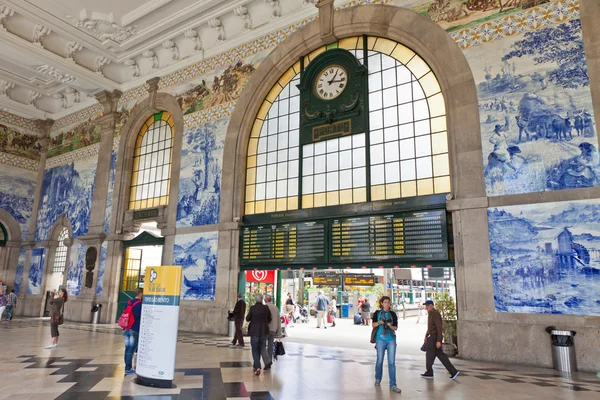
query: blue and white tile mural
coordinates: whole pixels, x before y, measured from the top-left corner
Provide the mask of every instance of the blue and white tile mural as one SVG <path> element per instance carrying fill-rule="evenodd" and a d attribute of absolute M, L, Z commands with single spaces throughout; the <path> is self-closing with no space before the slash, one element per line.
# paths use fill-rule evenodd
<path fill-rule="evenodd" d="M 490 196 L 590 187 L 600 185 L 600 161 L 587 67 L 583 45 L 580 20 L 572 20 L 561 24 L 549 26 L 535 31 L 515 35 L 464 50 L 475 78 L 478 92 L 485 173 L 486 192 Z"/>
<path fill-rule="evenodd" d="M 110 224 L 110 220 L 112 209 L 112 200 L 114 189 L 115 177 L 117 158 L 117 150 L 112 152 L 111 160 L 109 180 L 109 185 L 107 195 L 107 199 L 105 213 L 104 226 L 103 228 L 104 234 L 108 234 Z"/>
<path fill-rule="evenodd" d="M 96 293 L 96 296 L 102 296 L 103 284 L 104 274 L 106 262 L 107 254 L 107 250 L 108 242 L 104 241 L 100 249 L 100 254 L 98 266 Z"/>
<path fill-rule="evenodd" d="M 180 265 L 183 269 L 183 278 L 181 294 L 181 300 L 203 300 L 214 301 L 216 285 L 216 274 L 218 239 L 218 232 L 206 232 L 204 233 L 177 235 L 174 247 L 174 265 Z"/>
<path fill-rule="evenodd" d="M 20 249 L 17 268 L 16 272 L 15 281 L 13 289 L 14 289 L 15 293 L 20 293 L 20 291 L 22 283 L 23 273 L 25 269 L 26 255 L 26 251 L 24 248 L 20 248 Z"/>
<path fill-rule="evenodd" d="M 489 227 L 495 306 L 496 310 L 503 312 L 567 314 L 572 315 L 600 315 L 600 199 L 567 202 L 512 206 L 488 209 Z"/>
<path fill-rule="evenodd" d="M 177 227 L 184 227 L 214 224 L 219 223 L 220 197 L 220 191 L 224 143 L 229 119 L 225 118 L 189 129 L 185 131 L 182 148 L 180 181 L 179 188 L 177 212 Z"/>
<path fill-rule="evenodd" d="M 0 172 L 0 208 L 8 212 L 18 223 L 20 227 L 23 240 L 27 240 L 28 227 L 27 223 L 31 217 L 33 205 L 33 201 L 35 189 L 36 172 L 13 167 L 6 165 L 2 165 Z"/>
<path fill-rule="evenodd" d="M 31 262 L 30 267 L 28 280 L 28 284 L 26 293 L 29 294 L 38 295 L 42 293 L 41 288 L 44 268 L 45 250 L 44 248 L 35 248 L 32 252 Z"/>
<path fill-rule="evenodd" d="M 96 169 L 97 157 L 92 157 L 47 170 L 44 175 L 40 208 L 38 216 L 37 241 L 47 240 L 51 229 L 60 214 L 64 214 L 71 222 L 73 229 L 73 234 L 75 238 L 87 233 L 90 216 Z"/>
<path fill-rule="evenodd" d="M 68 270 L 66 286 L 68 294 L 71 296 L 77 296 L 81 291 L 83 279 L 86 247 L 84 244 L 74 244 L 70 250 L 70 258 L 68 266 Z"/>

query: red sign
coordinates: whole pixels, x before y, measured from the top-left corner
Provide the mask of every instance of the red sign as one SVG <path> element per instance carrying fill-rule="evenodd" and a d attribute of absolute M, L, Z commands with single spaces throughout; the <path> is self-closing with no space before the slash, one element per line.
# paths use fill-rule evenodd
<path fill-rule="evenodd" d="M 246 282 L 272 283 L 274 283 L 275 279 L 275 271 L 271 270 L 245 270 L 246 278 Z"/>

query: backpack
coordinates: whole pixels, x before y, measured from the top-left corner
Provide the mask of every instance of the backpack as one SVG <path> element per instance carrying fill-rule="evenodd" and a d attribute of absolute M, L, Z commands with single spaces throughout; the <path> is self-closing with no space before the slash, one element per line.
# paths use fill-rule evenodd
<path fill-rule="evenodd" d="M 118 321 L 118 325 L 125 330 L 131 329 L 135 322 L 135 319 L 133 315 L 133 307 L 141 302 L 141 300 L 138 300 L 133 303 L 129 300 L 127 307 L 125 308 Z"/>

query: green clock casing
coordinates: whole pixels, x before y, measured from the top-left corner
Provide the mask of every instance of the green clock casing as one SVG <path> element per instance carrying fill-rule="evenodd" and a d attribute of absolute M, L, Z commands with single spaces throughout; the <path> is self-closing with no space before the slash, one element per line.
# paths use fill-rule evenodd
<path fill-rule="evenodd" d="M 300 92 L 300 145 L 307 144 L 351 134 L 367 132 L 368 124 L 368 101 L 367 68 L 358 61 L 354 54 L 344 49 L 331 49 L 319 55 L 303 70 L 298 87 Z"/>

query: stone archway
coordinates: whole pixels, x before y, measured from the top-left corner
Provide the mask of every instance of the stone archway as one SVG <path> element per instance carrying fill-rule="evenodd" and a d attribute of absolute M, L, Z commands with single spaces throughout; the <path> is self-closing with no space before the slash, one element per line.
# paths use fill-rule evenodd
<path fill-rule="evenodd" d="M 5 245 L 0 251 L 0 281 L 7 283 L 10 287 L 14 286 L 15 279 L 22 240 L 22 234 L 21 229 L 18 223 L 11 214 L 0 208 L 0 224 L 2 224 L 6 231 L 7 236 Z"/>

